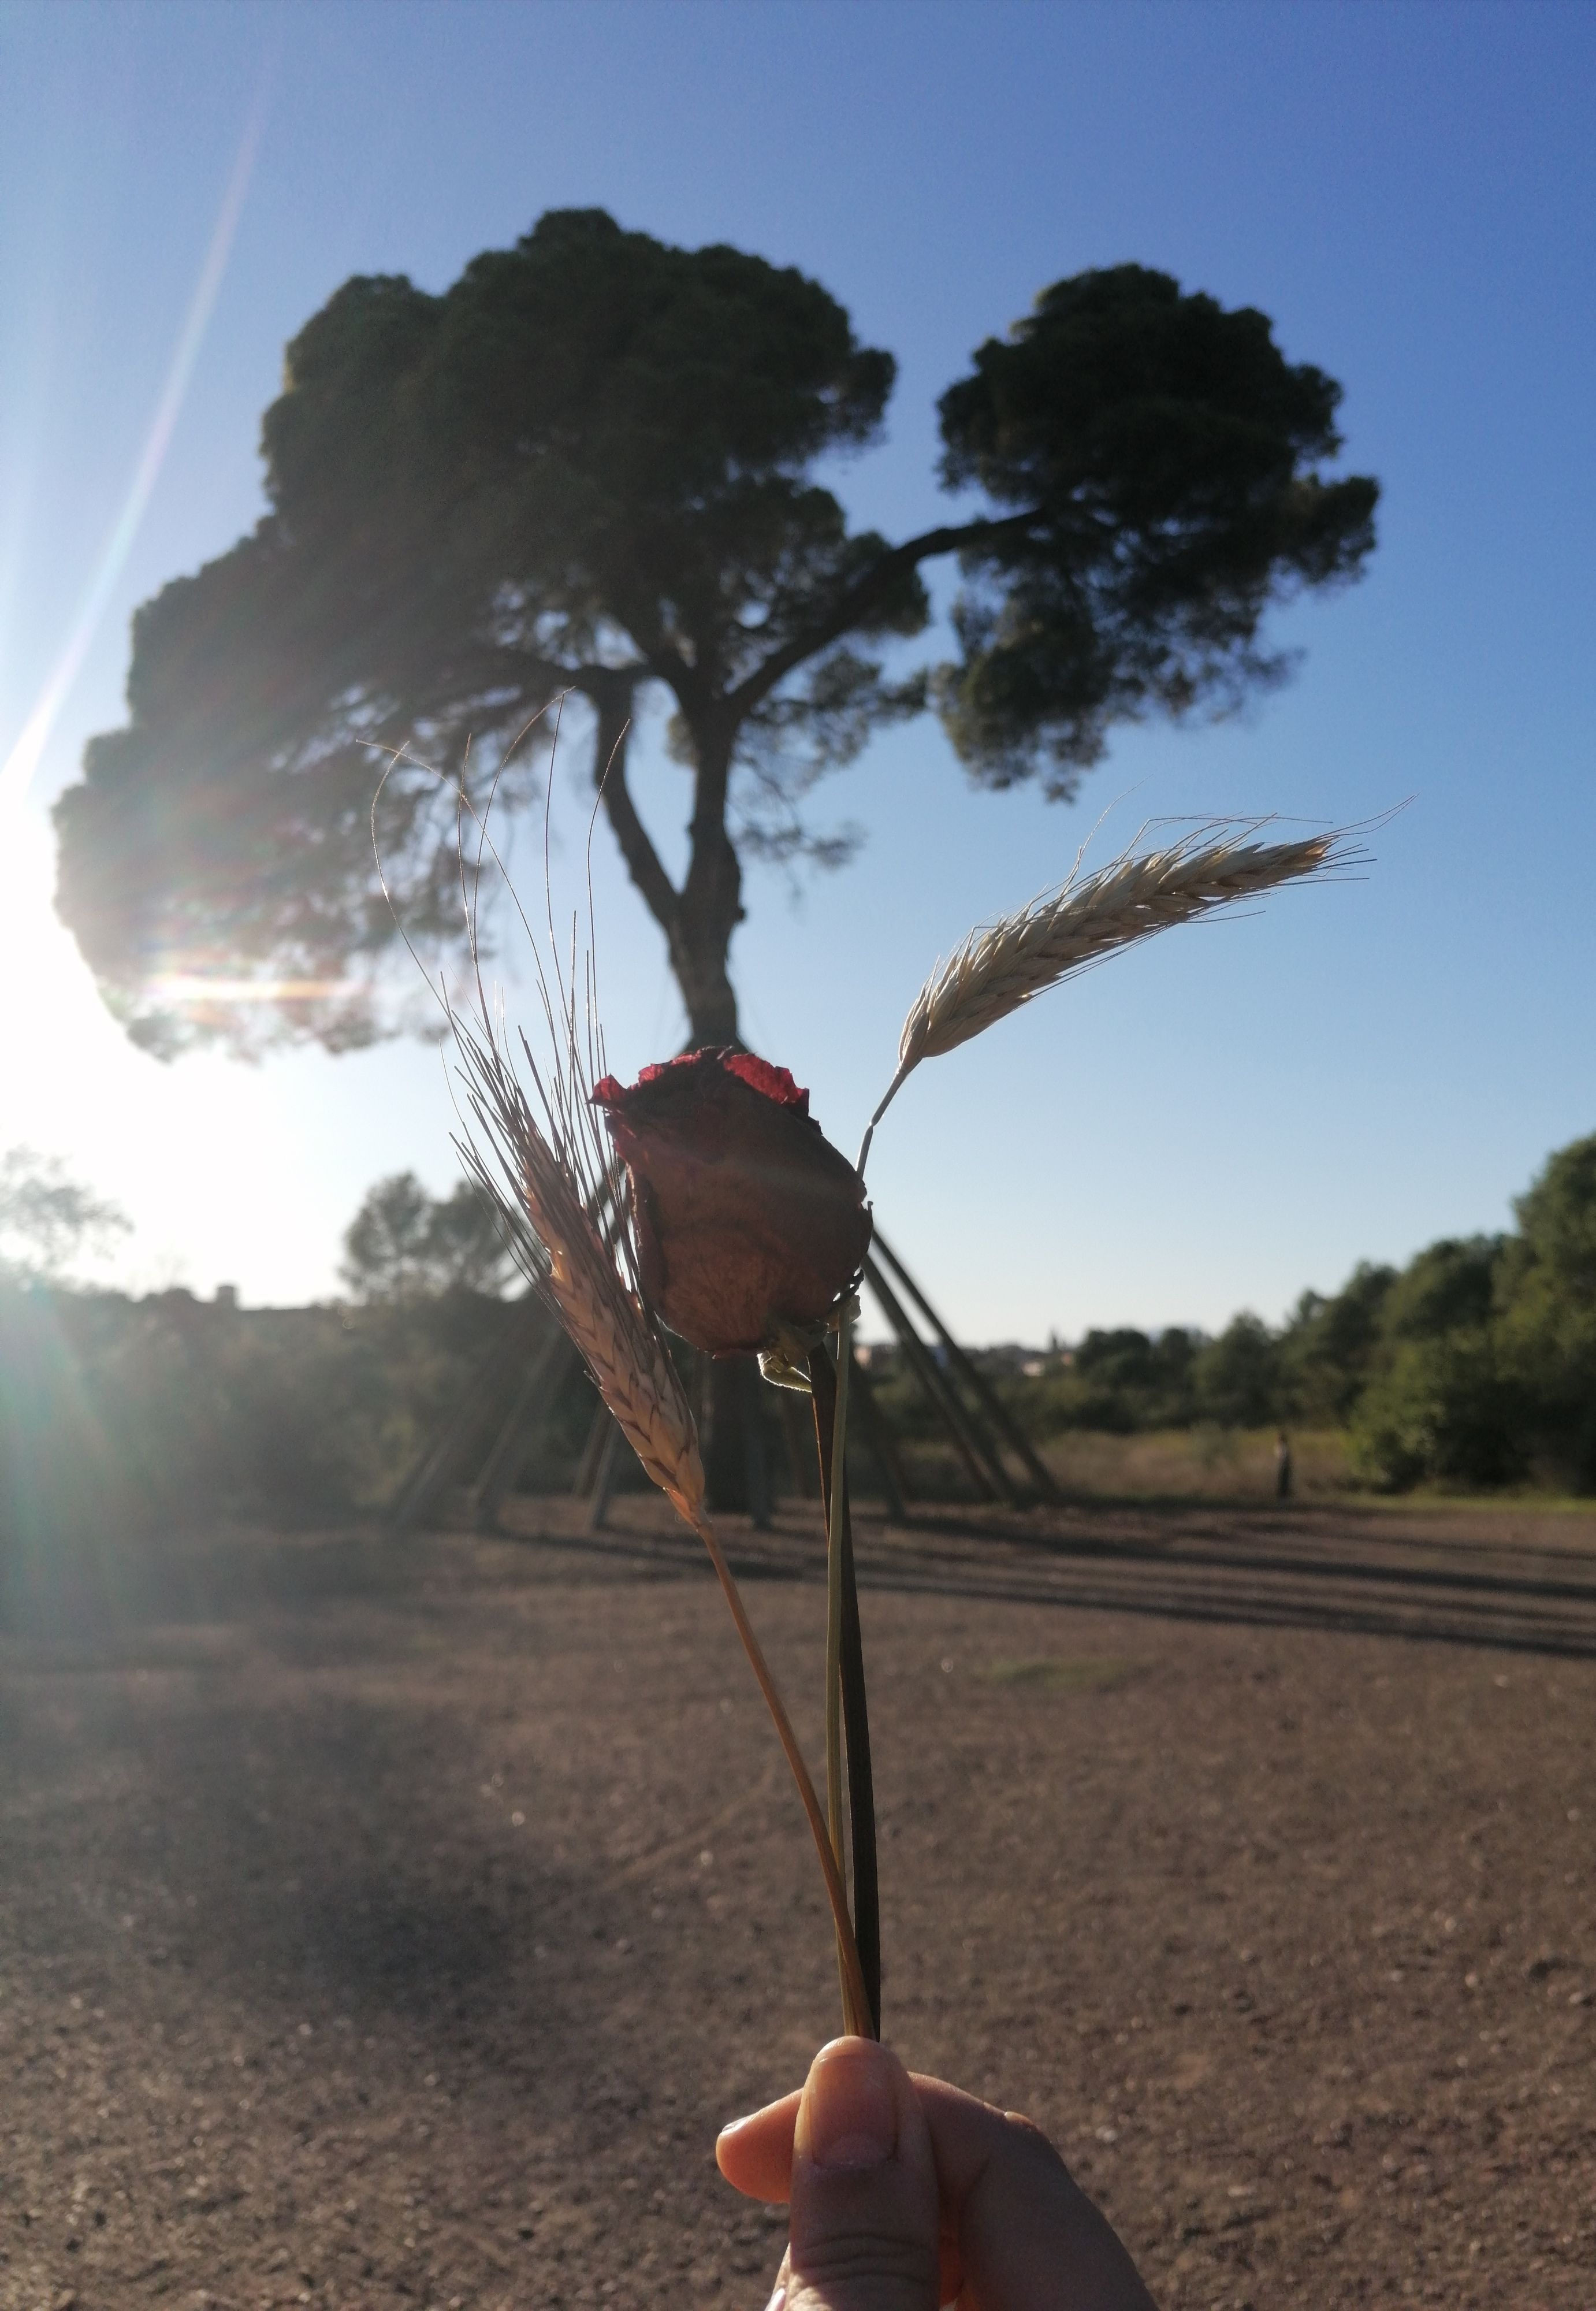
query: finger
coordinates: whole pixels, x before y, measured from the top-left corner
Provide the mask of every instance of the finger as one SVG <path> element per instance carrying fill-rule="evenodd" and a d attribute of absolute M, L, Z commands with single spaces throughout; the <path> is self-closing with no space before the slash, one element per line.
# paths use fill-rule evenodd
<path fill-rule="evenodd" d="M 939 2307 L 958 2306 L 963 2295 L 964 2273 L 963 2260 L 956 2237 L 945 2225 L 938 2241 L 938 2299 Z"/>
<path fill-rule="evenodd" d="M 965 2302 L 975 2311 L 1021 2303 L 1030 2311 L 1154 2311 L 1152 2301 L 1118 2235 L 1072 2178 L 1054 2147 L 1033 2123 L 1016 2113 L 1004 2113 L 940 2081 L 916 2076 L 913 2082 L 933 2148 L 944 2213 L 955 2230 Z"/>
<path fill-rule="evenodd" d="M 785 2203 L 789 2199 L 796 2125 L 802 2096 L 800 2089 L 726 2126 L 716 2141 L 716 2158 L 724 2178 L 744 2194 L 770 2203 Z M 956 2206 L 990 2157 L 994 2143 L 990 2126 L 1004 2116 L 992 2106 L 936 2079 L 911 2073 L 936 2147 L 938 2173 L 949 2202 Z"/>
<path fill-rule="evenodd" d="M 1144 2311 L 1151 2301 L 1121 2244 L 1038 2129 L 1016 2114 L 1005 2114 L 942 2081 L 917 2074 L 911 2080 L 931 2140 L 942 2206 L 942 2303 L 952 2300 L 967 2280 L 972 2305 L 1019 2299 L 1039 2307 L 1067 2299 L 1074 2311 Z M 777 2204 L 789 2198 L 799 2095 L 789 2094 L 726 2129 L 716 2146 L 721 2172 L 744 2194 Z"/>
<path fill-rule="evenodd" d="M 786 2204 L 790 2192 L 793 2143 L 801 2092 L 794 2092 L 727 2127 L 717 2140 L 716 2155 L 723 2177 L 746 2196 L 772 2204 Z M 939 2247 L 941 2267 L 938 2303 L 950 2304 L 957 2298 L 963 2276 L 955 2231 L 950 2228 L 945 2209 Z M 785 2264 L 779 2279 L 786 2278 Z"/>
<path fill-rule="evenodd" d="M 795 2091 L 724 2128 L 716 2142 L 716 2158 L 724 2178 L 741 2193 L 769 2203 L 786 2203 L 789 2195 L 794 2136 L 801 2091 Z"/>
<path fill-rule="evenodd" d="M 872 2040 L 849 2036 L 822 2049 L 811 2069 L 798 2111 L 791 2169 L 787 2311 L 938 2311 L 940 2218 L 938 2179 L 930 2140 L 917 2095 L 897 2057 Z"/>

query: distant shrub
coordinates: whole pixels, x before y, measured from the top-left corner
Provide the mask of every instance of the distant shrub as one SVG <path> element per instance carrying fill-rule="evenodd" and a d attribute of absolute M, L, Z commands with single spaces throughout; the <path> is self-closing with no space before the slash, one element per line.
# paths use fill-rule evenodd
<path fill-rule="evenodd" d="M 1366 1388 L 1351 1419 L 1350 1440 L 1353 1470 L 1378 1488 L 1401 1491 L 1423 1481 L 1490 1488 L 1518 1481 L 1527 1474 L 1530 1463 L 1522 1398 L 1499 1370 L 1488 1337 L 1483 1330 L 1400 1343 L 1387 1366 Z"/>
<path fill-rule="evenodd" d="M 1286 1408 L 1295 1419 L 1345 1423 L 1368 1380 L 1381 1348 L 1384 1304 L 1398 1278 L 1395 1269 L 1361 1262 L 1339 1293 L 1328 1296 L 1311 1290 L 1302 1295 L 1280 1337 L 1281 1384 Z"/>
<path fill-rule="evenodd" d="M 71 1178 L 60 1160 L 19 1144 L 0 1154 L 0 1279 L 13 1283 L 59 1282 L 83 1256 L 107 1251 L 118 1237 L 128 1232 L 131 1223 L 117 1207 L 94 1196 L 85 1186 Z"/>
<path fill-rule="evenodd" d="M 1194 1361 L 1193 1376 L 1196 1402 L 1200 1416 L 1224 1428 L 1258 1427 L 1279 1418 L 1286 1409 L 1279 1341 L 1260 1318 L 1246 1312 L 1237 1316 L 1218 1338 L 1205 1344 Z"/>
<path fill-rule="evenodd" d="M 1497 1336 L 1503 1360 L 1521 1391 L 1538 1453 L 1564 1480 L 1583 1492 L 1596 1492 L 1596 1135 L 1556 1152 L 1515 1208 L 1520 1231 L 1505 1243 L 1498 1282 Z"/>
<path fill-rule="evenodd" d="M 401 1306 L 246 1311 L 177 1291 L 143 1299 L 0 1284 L 0 1558 L 15 1571 L 48 1565 L 53 1552 L 221 1513 L 289 1523 L 335 1519 L 379 1505 L 513 1321 L 513 1304 L 458 1289 Z"/>
<path fill-rule="evenodd" d="M 494 1208 L 471 1182 L 462 1182 L 447 1199 L 431 1199 L 414 1173 L 404 1172 L 376 1182 L 344 1234 L 341 1277 L 356 1301 L 397 1302 L 434 1297 L 457 1287 L 484 1295 L 500 1292 L 513 1274 L 513 1260 Z"/>

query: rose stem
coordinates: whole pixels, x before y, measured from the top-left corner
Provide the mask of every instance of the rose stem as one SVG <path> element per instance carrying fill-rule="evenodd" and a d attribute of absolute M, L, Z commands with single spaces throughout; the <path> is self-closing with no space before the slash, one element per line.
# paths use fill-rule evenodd
<path fill-rule="evenodd" d="M 697 1515 L 689 1519 L 709 1554 L 745 1651 L 780 1740 L 807 1818 L 822 1869 L 836 1932 L 844 1992 L 844 2019 L 852 2028 L 850 2010 L 862 2016 L 871 2012 L 844 1888 L 813 1782 L 776 1684 L 744 1607 L 739 1590 L 711 1527 Z"/>
<path fill-rule="evenodd" d="M 867 1993 L 869 2035 L 879 2036 L 881 2006 L 879 1901 L 872 1768 L 859 1615 L 845 1468 L 842 1461 L 842 1483 L 836 1488 L 838 1546 L 834 1559 L 841 1592 L 840 1686 L 846 1739 L 854 1888 L 855 1936 Z M 843 1421 L 846 1416 L 845 1389 L 840 1389 L 830 1360 L 823 1347 L 812 1352 L 809 1363 L 823 1486 L 830 1529 L 834 1469 L 839 1464 L 839 1398 Z M 851 1352 L 844 1335 L 843 1354 Z"/>
<path fill-rule="evenodd" d="M 842 1728 L 841 1706 L 842 1679 L 842 1585 L 840 1522 L 842 1505 L 836 1478 L 839 1442 L 847 1413 L 842 1387 L 833 1394 L 832 1474 L 825 1498 L 827 1541 L 827 1613 L 825 1661 L 824 1742 L 827 1822 L 839 1873 L 846 1885 L 842 1818 Z M 842 1950 L 839 1946 L 839 1968 L 842 1977 L 845 2028 L 858 2036 L 862 2027 L 857 2013 L 850 2013 Z"/>

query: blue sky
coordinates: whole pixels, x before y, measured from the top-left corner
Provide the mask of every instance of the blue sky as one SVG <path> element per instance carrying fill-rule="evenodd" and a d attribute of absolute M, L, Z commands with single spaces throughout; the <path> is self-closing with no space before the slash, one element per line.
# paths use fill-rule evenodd
<path fill-rule="evenodd" d="M 277 388 L 283 344 L 352 271 L 404 271 L 432 290 L 551 206 L 594 204 L 668 240 L 726 240 L 816 274 L 902 364 L 886 441 L 840 476 L 855 517 L 898 535 L 936 518 L 935 397 L 1049 280 L 1130 258 L 1272 316 L 1285 350 L 1342 379 L 1348 466 L 1382 479 L 1382 546 L 1363 586 L 1276 622 L 1305 655 L 1295 684 L 1236 724 L 1121 732 L 1075 809 L 970 790 L 933 721 L 886 737 L 820 802 L 869 830 L 858 862 L 791 904 L 779 878 L 757 875 L 733 957 L 749 1041 L 810 1083 L 822 1123 L 850 1148 L 890 1068 L 902 1014 L 929 964 L 972 924 L 1058 878 L 1107 807 L 1099 856 L 1162 814 L 1266 811 L 1347 823 L 1413 800 L 1378 836 L 1369 880 L 1282 896 L 1257 917 L 1154 941 L 918 1075 L 877 1139 L 870 1171 L 881 1225 L 971 1338 L 1073 1336 L 1093 1322 L 1221 1322 L 1243 1305 L 1276 1319 L 1305 1284 L 1333 1287 L 1359 1257 L 1400 1259 L 1439 1234 L 1496 1228 L 1550 1148 L 1596 1128 L 1592 582 L 1596 339 L 1596 13 L 1577 5 L 1055 4 L 658 0 L 555 5 L 0 4 L 0 1138 L 57 1152 L 136 1223 L 118 1271 L 134 1284 L 238 1282 L 247 1302 L 291 1302 L 332 1290 L 340 1231 L 373 1178 L 409 1165 L 440 1190 L 454 1179 L 448 1087 L 437 1051 L 410 1043 L 338 1060 L 301 1051 L 249 1069 L 213 1056 L 159 1068 L 120 1039 L 50 912 L 49 801 L 74 776 L 85 737 L 120 720 L 130 611 L 161 583 L 229 545 L 259 512 L 258 415 Z M 623 1071 L 674 1049 L 680 1022 L 656 936 L 600 839 L 596 885 L 610 1056 Z M 683 774 L 653 753 L 640 798 L 667 850 L 686 813 Z M 581 763 L 556 807 L 556 876 L 579 880 Z"/>

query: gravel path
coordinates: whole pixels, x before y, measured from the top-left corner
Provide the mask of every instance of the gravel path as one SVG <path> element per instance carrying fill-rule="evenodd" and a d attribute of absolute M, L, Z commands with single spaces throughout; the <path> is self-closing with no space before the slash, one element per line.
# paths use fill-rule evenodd
<path fill-rule="evenodd" d="M 218 1535 L 118 1569 L 116 1605 L 0 1640 L 0 2302 L 6 2311 L 196 2307 L 762 2306 L 781 2228 L 718 2183 L 710 2148 L 719 2123 L 797 2080 L 837 2011 L 824 1905 L 799 1815 L 719 1599 L 689 1546 L 639 1501 L 597 1542 L 523 1503 L 523 1538 Z M 1047 1518 L 942 1518 L 859 1540 L 881 1818 L 887 2032 L 910 2060 L 1033 2114 L 1125 2232 L 1164 2307 L 1407 2303 L 1588 2311 L 1596 2306 L 1596 1905 L 1589 1760 L 1596 1707 L 1596 1530 L 1582 1518 L 1074 1512 Z M 816 1748 L 823 1631 L 817 1534 L 796 1513 L 772 1536 L 732 1536 L 801 1731 Z"/>

